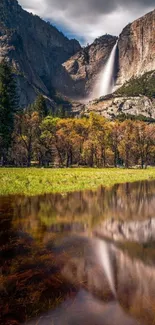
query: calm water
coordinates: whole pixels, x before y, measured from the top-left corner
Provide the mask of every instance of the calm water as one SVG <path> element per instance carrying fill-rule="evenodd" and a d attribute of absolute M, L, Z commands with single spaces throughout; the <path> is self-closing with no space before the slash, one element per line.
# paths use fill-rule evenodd
<path fill-rule="evenodd" d="M 32 197 L 16 196 L 0 197 L 0 262 L 1 266 L 0 279 L 0 324 L 20 324 L 46 313 L 44 317 L 31 323 L 35 324 L 48 325 L 52 323 L 59 324 L 83 325 L 88 324 L 96 325 L 129 324 L 154 324 L 155 314 L 155 246 L 153 242 L 142 244 L 134 242 L 106 242 L 94 236 L 94 229 L 105 220 L 110 218 L 128 221 L 138 221 L 143 225 L 143 221 L 155 217 L 155 181 L 151 182 L 141 182 L 130 184 L 117 185 L 109 189 L 100 188 L 95 192 L 89 191 L 70 193 L 65 195 L 57 194 Z"/>

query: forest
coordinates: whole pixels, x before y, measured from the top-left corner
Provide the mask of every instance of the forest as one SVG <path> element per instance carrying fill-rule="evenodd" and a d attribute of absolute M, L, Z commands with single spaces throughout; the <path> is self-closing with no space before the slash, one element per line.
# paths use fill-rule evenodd
<path fill-rule="evenodd" d="M 145 168 L 149 165 L 155 166 L 155 124 L 138 120 L 127 119 L 123 121 L 117 120 L 107 120 L 102 116 L 91 113 L 89 117 L 84 116 L 80 118 L 67 117 L 62 107 L 54 113 L 48 106 L 44 97 L 39 94 L 34 104 L 24 109 L 20 109 L 18 102 L 18 98 L 14 74 L 8 63 L 4 60 L 0 65 L 0 162 L 1 166 L 5 166 L 28 167 L 32 166 L 45 167 L 69 167 L 74 166 L 99 167 L 112 167 L 123 166 L 127 168 L 135 166 Z"/>

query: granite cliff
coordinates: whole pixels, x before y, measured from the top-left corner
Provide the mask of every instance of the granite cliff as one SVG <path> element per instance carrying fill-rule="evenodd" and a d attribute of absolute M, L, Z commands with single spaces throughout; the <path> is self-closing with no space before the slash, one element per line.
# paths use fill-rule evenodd
<path fill-rule="evenodd" d="M 155 119 L 155 100 L 154 98 L 150 98 L 146 96 L 141 95 L 137 96 L 128 96 L 126 95 L 122 96 L 118 96 L 114 94 L 115 95 L 109 95 L 103 98 L 97 99 L 85 105 L 84 112 L 85 116 L 90 114 L 90 112 L 94 112 L 103 116 L 109 119 L 112 119 L 116 117 L 122 116 L 127 117 L 136 116 L 138 117 L 143 116 L 151 120 L 151 119 Z"/>
<path fill-rule="evenodd" d="M 112 119 L 116 117 L 124 118 L 136 116 L 141 119 L 145 118 L 151 121 L 151 119 L 155 119 L 155 71 L 151 71 L 144 74 L 138 78 L 133 78 L 127 82 L 125 84 L 112 94 L 94 100 L 86 104 L 84 108 L 84 114 L 89 115 L 90 112 L 94 112 L 104 116 L 109 119 Z"/>
<path fill-rule="evenodd" d="M 118 48 L 119 52 L 118 59 L 118 64 L 119 70 L 117 82 L 118 85 L 122 85 L 125 82 L 133 77 L 136 77 L 141 75 L 148 71 L 155 70 L 155 10 L 154 10 L 125 27 L 120 35 L 118 43 Z"/>
<path fill-rule="evenodd" d="M 70 76 L 73 82 L 73 86 L 70 90 L 70 96 L 78 98 L 85 98 L 89 96 L 93 90 L 94 85 L 98 76 L 98 75 L 105 65 L 113 47 L 116 43 L 117 37 L 109 35 L 105 35 L 95 40 L 91 45 L 89 45 L 82 49 L 62 65 Z"/>
<path fill-rule="evenodd" d="M 34 101 L 36 94 L 40 92 L 51 99 L 52 96 L 54 86 L 55 87 L 57 71 L 63 70 L 62 63 L 64 62 L 81 48 L 80 44 L 75 40 L 70 40 L 67 38 L 54 27 L 37 16 L 35 16 L 23 10 L 16 0 L 0 0 L 0 60 L 5 57 L 6 57 L 13 67 L 17 80 L 18 87 L 20 95 L 20 103 L 23 107 Z"/>
<path fill-rule="evenodd" d="M 117 88 L 118 87 L 122 86 L 125 82 L 133 77 L 138 77 L 149 71 L 155 70 L 155 10 L 154 10 L 125 27 L 118 39 L 118 49 L 116 57 L 116 63 L 115 76 Z M 105 65 L 113 47 L 116 42 L 117 38 L 109 35 L 106 35 L 96 40 L 93 44 L 83 49 L 72 57 L 66 62 L 63 65 L 70 76 L 74 83 L 74 87 L 70 91 L 71 96 L 75 93 L 76 96 L 89 97 L 95 84 L 98 74 Z"/>

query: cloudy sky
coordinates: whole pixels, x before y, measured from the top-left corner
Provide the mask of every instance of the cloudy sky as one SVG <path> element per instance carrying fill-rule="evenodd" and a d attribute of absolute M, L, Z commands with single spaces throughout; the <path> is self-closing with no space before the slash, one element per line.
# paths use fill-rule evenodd
<path fill-rule="evenodd" d="M 19 3 L 27 10 L 36 14 L 40 16 L 44 19 L 50 21 L 61 30 L 70 38 L 74 37 L 80 40 L 83 44 L 88 42 L 92 42 L 95 38 L 102 35 L 106 33 L 114 35 L 118 35 L 121 31 L 124 26 L 131 22 L 135 19 L 154 9 L 155 5 L 155 0 L 19 0 Z"/>

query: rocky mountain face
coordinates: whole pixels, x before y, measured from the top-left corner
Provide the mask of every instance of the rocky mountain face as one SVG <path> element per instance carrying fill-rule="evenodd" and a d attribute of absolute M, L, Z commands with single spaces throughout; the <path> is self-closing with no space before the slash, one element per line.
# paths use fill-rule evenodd
<path fill-rule="evenodd" d="M 23 107 L 34 101 L 36 94 L 40 92 L 48 97 L 52 97 L 53 88 L 57 82 L 55 76 L 64 68 L 60 65 L 67 60 L 82 47 L 80 45 L 77 40 L 70 40 L 67 38 L 54 27 L 44 21 L 37 16 L 34 16 L 21 8 L 16 0 L 0 0 L 0 60 L 5 57 L 11 62 L 15 72 L 20 95 L 20 103 Z"/>
<path fill-rule="evenodd" d="M 70 40 L 55 28 L 38 17 L 31 14 L 23 10 L 16 0 L 0 0 L 0 62 L 5 56 L 13 67 L 16 76 L 20 100 L 20 104 L 23 108 L 35 100 L 37 94 L 41 93 L 50 100 L 51 106 L 55 105 L 53 101 L 53 94 L 55 90 L 69 98 L 78 100 L 90 98 L 100 72 L 104 68 L 113 47 L 117 40 L 117 36 L 105 35 L 95 40 L 94 43 L 83 48 L 80 45 L 77 40 Z M 155 10 L 125 27 L 118 40 L 118 49 L 116 57 L 116 62 L 115 77 L 117 86 L 124 84 L 124 82 L 134 76 L 138 76 L 147 71 L 155 70 Z M 73 108 L 73 114 L 77 115 L 81 109 L 88 111 L 94 110 L 107 117 L 111 117 L 120 113 L 143 114 L 146 116 L 154 117 L 154 100 L 149 97 L 141 96 L 139 92 L 136 96 L 116 95 L 111 97 L 91 102 L 84 109 L 84 105 L 76 103 L 71 104 Z"/>
<path fill-rule="evenodd" d="M 150 98 L 146 96 L 141 95 L 137 96 L 122 96 L 110 95 L 96 100 L 95 100 L 85 105 L 84 112 L 84 114 L 88 115 L 91 113 L 89 112 L 94 112 L 103 116 L 109 119 L 113 119 L 114 117 L 122 115 L 122 114 L 128 116 L 141 116 L 141 115 L 147 118 L 151 118 L 155 119 L 155 98 Z"/>
<path fill-rule="evenodd" d="M 116 85 L 118 88 L 123 85 L 123 86 L 112 95 L 91 101 L 83 107 L 78 107 L 76 114 L 81 114 L 89 115 L 90 112 L 94 112 L 104 116 L 109 119 L 112 119 L 117 116 L 143 116 L 149 119 L 155 119 L 155 10 L 126 26 L 119 37 L 118 42 L 118 50 L 116 58 Z M 71 77 L 74 82 L 73 94 L 75 92 L 77 96 L 89 97 L 96 82 L 99 73 L 106 63 L 110 53 L 117 39 L 108 35 L 98 39 L 91 45 L 82 50 L 76 54 L 67 61 L 63 65 Z"/>
<path fill-rule="evenodd" d="M 122 86 L 125 82 L 133 77 L 137 77 L 144 74 L 144 73 L 155 69 L 155 10 L 154 10 L 143 17 L 126 26 L 118 38 L 118 50 L 116 58 L 116 67 L 115 74 L 117 87 Z M 96 82 L 99 73 L 104 67 L 111 51 L 116 42 L 117 38 L 109 35 L 105 35 L 97 40 L 91 45 L 83 49 L 72 57 L 66 62 L 63 65 L 73 81 L 73 88 L 70 89 L 70 95 L 80 97 L 89 97 Z"/>
<path fill-rule="evenodd" d="M 155 70 L 155 9 L 141 18 L 126 26 L 120 35 L 118 43 L 118 48 L 119 52 L 118 59 L 118 64 L 119 70 L 117 82 L 118 85 L 121 85 L 128 80 L 134 76 L 139 76 L 143 74 L 148 71 Z"/>
<path fill-rule="evenodd" d="M 81 98 L 89 97 L 89 96 L 92 91 L 98 75 L 105 65 L 113 47 L 118 38 L 110 35 L 105 35 L 95 40 L 91 45 L 89 45 L 82 49 L 67 61 L 63 65 L 66 71 L 69 75 L 73 82 L 73 86 L 66 95 L 69 95 L 72 97 Z"/>
<path fill-rule="evenodd" d="M 133 78 L 127 82 L 125 84 L 112 94 L 94 100 L 86 104 L 83 109 L 85 115 L 89 115 L 90 112 L 94 112 L 104 116 L 109 119 L 113 119 L 117 116 L 122 117 L 126 117 L 139 116 L 147 118 L 148 120 L 155 119 L 155 71 L 151 71 L 144 74 L 138 78 Z"/>

